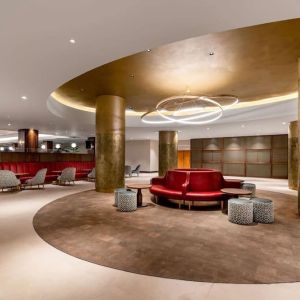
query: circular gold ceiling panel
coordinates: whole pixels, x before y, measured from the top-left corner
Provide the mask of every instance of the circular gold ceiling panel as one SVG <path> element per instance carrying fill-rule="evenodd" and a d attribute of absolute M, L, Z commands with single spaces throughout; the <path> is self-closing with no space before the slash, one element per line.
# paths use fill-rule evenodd
<path fill-rule="evenodd" d="M 95 100 L 97 96 L 105 94 L 117 95 L 125 98 L 128 106 L 137 111 L 151 111 L 161 99 L 184 93 L 188 87 L 193 95 L 208 95 L 233 94 L 238 96 L 241 101 L 252 101 L 286 95 L 297 92 L 298 64 L 298 57 L 300 57 L 300 19 L 290 20 L 260 25 L 197 37 L 163 46 L 126 57 L 96 68 L 73 79 L 59 87 L 52 95 L 57 100 L 66 105 L 81 109 L 89 110 L 95 108 Z"/>

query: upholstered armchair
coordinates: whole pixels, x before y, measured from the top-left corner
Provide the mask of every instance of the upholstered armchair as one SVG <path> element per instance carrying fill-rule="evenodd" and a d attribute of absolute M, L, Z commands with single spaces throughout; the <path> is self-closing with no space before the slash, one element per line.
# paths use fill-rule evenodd
<path fill-rule="evenodd" d="M 66 184 L 67 181 L 70 184 L 72 181 L 75 185 L 75 182 L 76 168 L 70 167 L 62 170 L 62 172 L 60 176 L 58 176 L 57 180 L 58 184 Z"/>
<path fill-rule="evenodd" d="M 139 176 L 141 165 L 138 165 L 133 171 L 132 169 L 131 175 L 136 174 L 134 175 Z"/>
<path fill-rule="evenodd" d="M 88 175 L 87 174 L 88 180 L 95 180 L 95 169 L 94 167 Z"/>
<path fill-rule="evenodd" d="M 13 172 L 8 170 L 0 170 L 0 187 L 3 192 L 4 189 L 13 188 L 19 188 L 20 186 L 20 180 L 18 179 L 17 178 Z"/>
<path fill-rule="evenodd" d="M 27 186 L 35 186 L 37 185 L 39 189 L 39 187 L 41 184 L 44 188 L 44 186 L 47 170 L 47 168 L 43 168 L 45 169 L 40 169 L 33 178 L 29 179 L 26 180 L 24 184 L 24 189 Z"/>
<path fill-rule="evenodd" d="M 132 174 L 130 173 L 132 173 L 131 166 L 125 165 L 125 178 L 126 176 L 131 177 Z"/>

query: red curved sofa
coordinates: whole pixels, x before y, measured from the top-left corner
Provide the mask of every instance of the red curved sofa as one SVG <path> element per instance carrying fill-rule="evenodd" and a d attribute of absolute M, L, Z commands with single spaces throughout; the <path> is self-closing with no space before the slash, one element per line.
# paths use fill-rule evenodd
<path fill-rule="evenodd" d="M 197 201 L 220 201 L 224 200 L 229 196 L 221 192 L 221 188 L 240 188 L 242 182 L 236 181 L 225 180 L 221 172 L 214 170 L 192 170 L 178 169 L 176 170 L 168 171 L 164 177 L 159 177 L 153 178 L 151 182 L 152 184 L 150 191 L 154 196 L 165 198 L 178 200 L 182 200 L 183 203 L 188 200 L 189 208 Z M 179 202 L 179 207 L 181 206 L 182 202 Z"/>
<path fill-rule="evenodd" d="M 31 178 L 35 175 L 37 171 L 43 168 L 47 168 L 46 182 L 51 182 L 56 179 L 58 175 L 52 172 L 55 171 L 59 171 L 65 168 L 70 167 L 76 167 L 76 179 L 87 178 L 87 169 L 91 169 L 95 166 L 95 162 L 81 162 L 73 161 L 71 162 L 0 162 L 0 170 L 10 170 L 16 173 L 28 173 L 29 175 L 20 178 L 22 183 L 28 179 Z"/>

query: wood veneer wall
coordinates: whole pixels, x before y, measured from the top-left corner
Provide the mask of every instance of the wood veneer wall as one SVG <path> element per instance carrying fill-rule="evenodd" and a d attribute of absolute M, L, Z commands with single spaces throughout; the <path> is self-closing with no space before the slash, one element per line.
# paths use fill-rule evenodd
<path fill-rule="evenodd" d="M 191 168 L 211 168 L 219 170 L 225 175 L 255 177 L 288 178 L 288 135 L 269 135 L 267 136 L 230 137 L 221 138 L 197 139 L 191 139 Z"/>
<path fill-rule="evenodd" d="M 178 153 L 178 168 L 190 168 L 190 150 L 179 150 Z"/>
<path fill-rule="evenodd" d="M 92 154 L 88 154 L 66 153 L 34 153 L 14 152 L 0 152 L 0 162 L 57 162 L 80 161 L 94 161 L 94 155 Z"/>

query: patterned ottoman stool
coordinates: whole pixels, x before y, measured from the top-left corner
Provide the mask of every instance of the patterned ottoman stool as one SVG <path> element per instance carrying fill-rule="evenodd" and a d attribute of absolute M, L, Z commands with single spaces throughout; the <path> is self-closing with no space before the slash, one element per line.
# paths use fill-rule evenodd
<path fill-rule="evenodd" d="M 248 190 L 252 192 L 252 194 L 248 196 L 251 198 L 255 197 L 256 191 L 256 185 L 251 183 L 242 183 L 241 186 L 242 189 L 244 189 Z M 244 195 L 243 197 L 245 197 Z"/>
<path fill-rule="evenodd" d="M 127 189 L 125 188 L 118 188 L 114 190 L 115 199 L 114 206 L 118 207 L 118 203 L 119 193 L 127 191 Z"/>
<path fill-rule="evenodd" d="M 269 199 L 255 198 L 250 199 L 253 203 L 253 212 L 254 222 L 259 223 L 265 223 L 265 224 L 274 222 L 274 214 L 273 201 Z"/>
<path fill-rule="evenodd" d="M 128 212 L 135 211 L 137 208 L 137 196 L 136 192 L 132 191 L 123 191 L 125 192 L 120 192 L 118 196 L 118 209 L 122 212 Z"/>
<path fill-rule="evenodd" d="M 240 199 L 236 198 L 233 198 L 228 201 L 228 220 L 233 223 L 238 224 L 245 225 L 254 223 L 253 222 L 253 202 L 249 200 Z"/>

